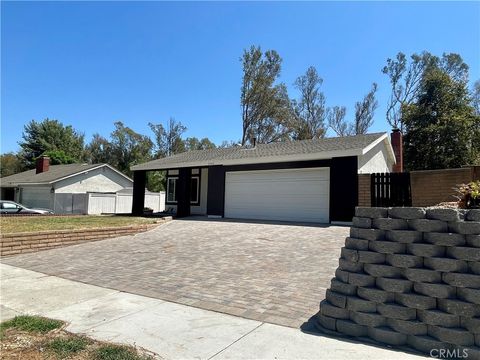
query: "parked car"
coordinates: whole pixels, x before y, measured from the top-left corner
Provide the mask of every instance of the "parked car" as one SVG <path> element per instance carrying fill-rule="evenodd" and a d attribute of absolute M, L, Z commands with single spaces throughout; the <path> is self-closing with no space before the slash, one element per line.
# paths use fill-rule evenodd
<path fill-rule="evenodd" d="M 11 201 L 7 201 L 1 200 L 0 203 L 0 213 L 3 214 L 54 214 L 53 210 L 48 209 L 44 209 L 28 208 L 18 203 Z"/>

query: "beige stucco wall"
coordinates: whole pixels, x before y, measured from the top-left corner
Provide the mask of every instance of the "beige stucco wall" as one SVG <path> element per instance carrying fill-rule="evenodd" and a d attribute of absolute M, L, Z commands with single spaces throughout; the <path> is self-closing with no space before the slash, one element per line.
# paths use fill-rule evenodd
<path fill-rule="evenodd" d="M 387 146 L 385 142 L 386 141 L 382 141 L 365 154 L 358 157 L 358 173 L 361 174 L 373 173 L 384 172 L 391 172 L 393 164 L 393 162 L 390 158 L 387 151 Z"/>
<path fill-rule="evenodd" d="M 56 194 L 57 193 L 75 193 L 98 192 L 115 192 L 127 187 L 133 187 L 133 182 L 122 176 L 116 172 L 105 166 L 94 170 L 65 179 L 54 184 Z"/>

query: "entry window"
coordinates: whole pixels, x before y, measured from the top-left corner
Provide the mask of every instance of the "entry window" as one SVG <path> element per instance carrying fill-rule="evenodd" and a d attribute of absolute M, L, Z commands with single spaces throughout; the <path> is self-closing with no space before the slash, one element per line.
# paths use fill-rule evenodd
<path fill-rule="evenodd" d="M 167 202 L 170 203 L 175 203 L 177 202 L 176 191 L 176 182 L 178 178 L 170 177 L 172 178 L 168 178 L 167 183 Z"/>
<path fill-rule="evenodd" d="M 190 199 L 190 203 L 193 204 L 199 204 L 199 177 L 197 176 L 191 178 L 191 184 Z"/>
<path fill-rule="evenodd" d="M 173 203 L 173 204 L 177 203 L 177 183 L 178 177 L 169 177 L 167 180 L 167 203 Z M 191 178 L 190 202 L 193 205 L 199 205 L 199 194 L 200 180 L 199 176 L 195 176 Z"/>

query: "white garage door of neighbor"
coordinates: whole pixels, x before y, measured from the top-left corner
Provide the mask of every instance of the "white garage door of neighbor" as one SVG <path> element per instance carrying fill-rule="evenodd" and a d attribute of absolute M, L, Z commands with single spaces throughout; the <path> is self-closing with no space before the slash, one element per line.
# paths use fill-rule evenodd
<path fill-rule="evenodd" d="M 233 218 L 290 221 L 329 223 L 329 183 L 330 179 L 329 168 L 303 168 L 302 169 L 272 170 L 227 172 L 225 186 L 225 218 Z"/>

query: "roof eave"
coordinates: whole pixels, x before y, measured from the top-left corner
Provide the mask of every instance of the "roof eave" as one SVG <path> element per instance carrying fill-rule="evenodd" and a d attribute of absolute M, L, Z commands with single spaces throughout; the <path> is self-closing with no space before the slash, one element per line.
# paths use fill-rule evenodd
<path fill-rule="evenodd" d="M 363 149 L 359 148 L 358 149 L 327 151 L 317 153 L 275 156 L 256 158 L 249 158 L 225 160 L 198 161 L 155 165 L 155 164 L 148 165 L 147 163 L 130 167 L 132 171 L 147 171 L 162 170 L 195 167 L 202 167 L 219 165 L 228 166 L 239 165 L 286 162 L 296 161 L 325 160 L 335 157 L 357 156 L 362 155 Z"/>

